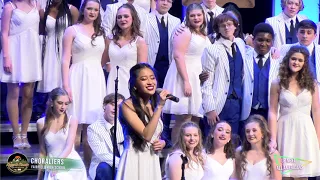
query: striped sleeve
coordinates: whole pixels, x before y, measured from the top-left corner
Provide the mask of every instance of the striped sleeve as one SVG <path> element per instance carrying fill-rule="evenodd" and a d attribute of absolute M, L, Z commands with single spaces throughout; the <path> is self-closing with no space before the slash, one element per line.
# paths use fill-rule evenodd
<path fill-rule="evenodd" d="M 102 133 L 99 133 L 99 128 L 98 130 L 96 126 L 89 126 L 87 131 L 88 137 L 88 142 L 91 148 L 93 153 L 99 158 L 101 162 L 105 162 L 111 166 L 112 168 L 113 160 L 113 152 L 110 150 L 108 148 L 105 144 L 102 137 L 101 136 Z M 120 158 L 116 157 L 115 162 L 116 168 L 118 168 Z M 111 142 L 111 139 L 110 140 Z"/>
<path fill-rule="evenodd" d="M 216 60 L 213 51 L 214 45 L 209 45 L 204 51 L 202 56 L 202 60 L 203 70 L 208 72 L 209 73 L 209 77 L 208 78 L 204 83 L 202 87 L 202 88 L 203 108 L 205 113 L 212 111 L 216 109 L 216 103 L 214 99 L 213 92 L 214 79 L 215 67 L 216 66 L 215 61 Z"/>

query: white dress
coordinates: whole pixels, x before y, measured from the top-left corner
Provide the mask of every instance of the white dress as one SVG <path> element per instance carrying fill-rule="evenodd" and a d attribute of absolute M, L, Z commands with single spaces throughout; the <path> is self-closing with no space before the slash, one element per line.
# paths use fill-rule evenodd
<path fill-rule="evenodd" d="M 107 94 L 114 93 L 115 91 L 115 80 L 117 76 L 117 71 L 116 66 L 119 66 L 118 75 L 118 93 L 122 94 L 125 98 L 129 98 L 130 96 L 128 83 L 130 76 L 129 72 L 132 67 L 137 64 L 138 60 L 137 59 L 137 45 L 136 43 L 137 39 L 134 40 L 134 41 L 121 47 L 117 45 L 116 45 L 113 40 L 109 45 L 109 54 L 111 69 L 108 77 L 107 86 Z"/>
<path fill-rule="evenodd" d="M 200 164 L 199 164 L 194 161 L 189 162 L 190 160 L 188 159 L 189 166 L 190 166 L 189 168 L 185 168 L 184 172 L 185 178 L 185 180 L 200 180 L 202 179 L 204 175 L 204 171 Z M 166 174 L 164 178 L 166 180 L 170 180 L 169 177 L 169 160 L 170 156 L 174 154 L 185 155 L 180 149 L 169 154 L 166 160 L 165 168 L 165 172 Z"/>
<path fill-rule="evenodd" d="M 70 117 L 69 120 L 67 124 L 65 129 L 61 129 L 56 133 L 49 131 L 48 132 L 45 136 L 44 141 L 46 148 L 47 153 L 47 157 L 57 158 L 61 153 L 64 150 L 68 136 Z M 86 170 L 83 162 L 81 158 L 77 152 L 75 151 L 74 147 L 73 147 L 70 153 L 66 158 L 71 159 L 77 160 L 77 165 L 76 163 L 77 168 L 70 169 L 69 171 L 62 171 L 63 173 L 58 172 L 56 176 L 59 177 L 60 175 L 61 179 L 64 179 L 63 177 L 67 177 L 72 179 L 70 180 L 86 180 L 87 178 Z M 46 171 L 45 170 L 45 174 L 44 179 L 47 180 L 52 179 L 50 175 L 50 172 Z M 66 168 L 68 168 L 67 166 L 66 164 Z M 45 117 L 41 118 L 44 119 Z"/>
<path fill-rule="evenodd" d="M 204 167 L 204 175 L 202 179 L 203 180 L 215 180 L 213 179 L 222 180 L 229 180 L 235 168 L 233 159 L 229 158 L 223 165 L 211 157 L 207 155 L 207 156 Z"/>
<path fill-rule="evenodd" d="M 118 168 L 117 173 L 116 180 L 162 180 L 161 173 L 160 162 L 158 153 L 153 150 L 152 144 L 148 142 L 143 152 L 137 151 L 133 148 L 132 143 L 133 143 L 126 130 L 127 127 L 123 126 L 125 134 L 125 149 L 121 157 Z M 163 124 L 161 119 L 160 119 L 150 142 L 154 142 L 156 140 L 160 138 L 161 133 L 163 129 Z"/>
<path fill-rule="evenodd" d="M 56 19 L 49 15 L 47 16 L 46 25 L 46 33 L 47 31 L 46 41 L 45 52 L 43 62 L 43 72 L 42 79 L 38 84 L 37 88 L 37 92 L 41 92 L 45 93 L 50 92 L 55 88 L 58 87 L 62 87 L 62 79 L 61 66 L 62 48 L 62 44 L 63 32 L 60 32 L 58 37 L 59 41 L 59 48 L 57 45 L 57 40 L 55 31 L 55 27 Z M 43 37 L 41 37 L 41 41 L 43 42 Z M 59 55 L 58 52 L 58 47 L 59 49 Z M 42 43 L 41 45 L 41 50 L 42 48 Z"/>
<path fill-rule="evenodd" d="M 269 180 L 270 178 L 269 171 L 268 173 L 267 166 L 267 160 L 266 158 L 260 161 L 255 164 L 254 165 L 247 161 L 246 170 L 243 180 L 258 180 L 256 179 L 263 180 Z"/>
<path fill-rule="evenodd" d="M 1 53 L 0 68 L 0 76 L 1 82 L 10 83 L 24 83 L 35 82 L 41 80 L 42 74 L 40 45 L 39 38 L 39 25 L 40 19 L 38 10 L 35 5 L 32 10 L 27 13 L 17 8 L 10 2 L 13 8 L 12 15 L 10 20 L 8 41 L 9 49 L 9 54 L 11 58 L 12 64 L 12 73 L 10 74 L 4 72 L 3 65 L 3 53 Z"/>
<path fill-rule="evenodd" d="M 278 123 L 277 137 L 278 149 L 281 156 L 285 156 L 292 159 L 298 158 L 305 161 L 296 160 L 292 163 L 289 162 L 282 164 L 288 166 L 300 166 L 298 165 L 304 166 L 299 170 L 296 169 L 291 171 L 283 171 L 283 177 L 311 177 L 320 175 L 320 150 L 314 124 L 310 116 L 311 112 L 312 96 L 309 90 L 304 89 L 300 94 L 296 96 L 290 91 L 282 88 L 279 96 L 280 112 Z M 310 163 L 306 163 L 306 161 L 313 161 Z"/>
<path fill-rule="evenodd" d="M 105 47 L 105 42 L 103 36 L 99 36 L 93 41 L 94 47 L 91 43 L 92 39 L 89 37 L 83 34 L 78 30 L 76 25 L 73 26 L 76 32 L 76 35 L 72 44 L 72 64 L 70 68 L 69 74 L 70 86 L 72 93 L 72 102 L 69 106 L 68 110 L 68 114 L 72 115 L 78 119 L 79 124 L 90 124 L 96 121 L 102 112 L 101 107 L 102 107 L 103 99 L 106 95 L 106 89 L 105 78 L 101 64 L 101 60 Z"/>
<path fill-rule="evenodd" d="M 192 114 L 193 116 L 202 117 L 201 113 L 202 95 L 199 76 L 202 71 L 202 64 L 201 59 L 204 49 L 210 42 L 208 38 L 204 38 L 199 35 L 192 33 L 190 42 L 189 46 L 185 55 L 185 63 L 188 76 L 192 91 L 192 95 L 190 97 L 186 97 L 184 94 L 183 80 L 177 70 L 176 62 L 174 60 L 170 65 L 164 82 L 163 89 L 167 90 L 180 99 L 178 103 L 171 101 L 167 101 L 163 109 L 163 112 L 169 114 L 183 115 L 184 114 Z"/>

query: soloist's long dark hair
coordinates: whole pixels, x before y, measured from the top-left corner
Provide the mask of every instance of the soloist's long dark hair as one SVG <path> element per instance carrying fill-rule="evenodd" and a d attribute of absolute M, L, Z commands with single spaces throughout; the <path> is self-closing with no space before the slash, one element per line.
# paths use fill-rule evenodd
<path fill-rule="evenodd" d="M 60 55 L 61 50 L 59 45 L 63 42 L 60 42 L 60 38 L 63 34 L 66 28 L 72 25 L 75 22 L 72 22 L 72 17 L 71 13 L 67 0 L 61 0 L 61 3 L 57 6 L 58 12 L 55 23 L 55 50 L 59 59 L 61 58 Z M 57 5 L 54 3 L 52 3 L 56 0 L 48 0 L 46 6 L 44 14 L 44 20 L 41 22 L 43 23 L 40 27 L 40 32 L 44 33 L 43 34 L 42 53 L 42 61 L 43 61 L 45 57 L 47 38 L 47 28 L 46 24 L 48 16 L 50 12 L 50 9 Z"/>
<path fill-rule="evenodd" d="M 146 126 L 151 119 L 151 115 L 144 110 L 143 109 L 141 105 L 141 102 L 142 98 L 140 92 L 135 88 L 137 80 L 138 77 L 141 70 L 146 68 L 149 69 L 153 71 L 156 76 L 155 71 L 149 64 L 143 63 L 139 63 L 132 67 L 130 70 L 129 89 L 132 102 L 134 109 L 134 110 L 144 125 Z M 130 126 L 122 116 L 120 111 L 120 118 L 121 123 L 125 125 L 129 136 L 130 136 L 133 142 L 133 146 L 135 150 L 140 151 L 144 151 L 147 141 Z M 158 96 L 156 93 L 150 97 L 151 107 L 152 105 L 152 110 L 154 111 L 158 100 Z M 147 117 L 148 121 L 146 119 Z"/>

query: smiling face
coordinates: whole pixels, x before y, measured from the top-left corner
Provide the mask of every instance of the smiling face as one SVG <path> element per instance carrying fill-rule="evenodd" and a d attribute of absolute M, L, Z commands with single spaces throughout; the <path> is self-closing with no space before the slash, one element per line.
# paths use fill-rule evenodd
<path fill-rule="evenodd" d="M 251 144 L 255 144 L 263 142 L 262 141 L 263 135 L 261 129 L 259 125 L 259 123 L 255 122 L 250 122 L 252 123 L 248 123 L 245 127 L 245 132 L 247 141 Z"/>
<path fill-rule="evenodd" d="M 65 113 L 67 108 L 68 108 L 69 102 L 70 104 L 69 97 L 66 95 L 62 95 L 60 96 L 59 96 L 53 101 L 51 105 L 53 109 L 53 113 L 56 114 L 57 117 Z"/>
<path fill-rule="evenodd" d="M 305 63 L 305 58 L 303 54 L 298 52 L 293 54 L 292 55 L 289 59 L 289 69 L 290 69 L 292 73 L 296 73 L 300 71 L 303 67 Z"/>
<path fill-rule="evenodd" d="M 84 18 L 85 20 L 90 22 L 96 20 L 99 14 L 99 9 L 100 7 L 99 3 L 92 1 L 88 1 L 85 6 L 83 14 L 84 14 Z"/>
<path fill-rule="evenodd" d="M 130 9 L 128 8 L 123 7 L 119 9 L 117 13 L 117 24 L 122 30 L 126 29 L 130 29 L 132 25 L 133 21 L 132 15 Z"/>
<path fill-rule="evenodd" d="M 141 69 L 137 77 L 136 84 L 136 86 L 135 86 L 138 92 L 141 94 L 149 95 L 150 96 L 154 94 L 156 90 L 157 85 L 157 81 L 154 73 L 151 69 L 147 68 L 142 68 L 144 69 Z"/>
<path fill-rule="evenodd" d="M 213 136 L 214 144 L 219 144 L 226 145 L 231 139 L 231 127 L 228 123 L 222 122 L 217 124 L 212 136 Z"/>
<path fill-rule="evenodd" d="M 194 9 L 192 10 L 191 10 L 188 17 L 190 24 L 190 26 L 194 28 L 195 29 L 200 29 L 201 26 L 204 22 L 204 17 L 203 13 L 201 9 Z"/>
<path fill-rule="evenodd" d="M 254 48 L 256 52 L 260 55 L 264 55 L 267 54 L 270 50 L 273 44 L 273 39 L 271 34 L 270 33 L 260 32 L 261 33 L 256 33 L 258 34 L 254 37 L 253 42 Z"/>
<path fill-rule="evenodd" d="M 188 150 L 193 150 L 199 143 L 200 135 L 199 137 L 199 132 L 197 128 L 193 126 L 189 126 L 185 128 L 184 129 L 184 134 L 183 139 L 186 146 Z"/>
<path fill-rule="evenodd" d="M 298 14 L 298 13 L 300 10 L 300 0 L 287 0 L 287 1 L 284 7 L 283 11 L 287 16 L 291 18 Z"/>

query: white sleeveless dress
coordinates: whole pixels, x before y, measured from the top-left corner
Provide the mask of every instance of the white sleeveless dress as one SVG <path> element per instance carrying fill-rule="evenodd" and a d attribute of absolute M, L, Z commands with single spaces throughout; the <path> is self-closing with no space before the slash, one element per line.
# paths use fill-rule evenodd
<path fill-rule="evenodd" d="M 125 137 L 125 149 L 121 157 L 117 171 L 116 180 L 162 180 L 161 173 L 160 162 L 158 153 L 154 151 L 151 143 L 160 138 L 163 128 L 163 124 L 161 119 L 160 119 L 150 142 L 148 142 L 143 152 L 135 150 L 132 145 L 133 143 L 126 130 L 128 127 L 123 126 Z"/>
<path fill-rule="evenodd" d="M 136 43 L 137 39 L 132 42 L 123 46 L 124 47 L 120 47 L 112 41 L 111 42 L 109 46 L 109 54 L 111 69 L 108 77 L 107 84 L 107 94 L 114 93 L 115 91 L 115 80 L 117 76 L 117 71 L 116 66 L 119 66 L 118 79 L 118 93 L 122 94 L 125 98 L 129 98 L 130 96 L 128 83 L 130 76 L 129 72 L 132 67 L 137 64 L 138 61 L 137 56 L 137 45 Z"/>
<path fill-rule="evenodd" d="M 302 169 L 297 169 L 290 171 L 283 171 L 283 177 L 307 177 L 320 176 L 320 150 L 314 124 L 310 116 L 311 112 L 312 97 L 311 92 L 305 89 L 298 95 L 294 95 L 291 91 L 285 89 L 281 89 L 280 96 L 279 95 L 280 113 L 278 124 L 277 137 L 278 149 L 281 156 L 285 156 L 289 158 L 298 158 L 302 160 L 294 160 L 296 162 L 283 164 L 288 166 L 293 165 L 297 166 L 299 165 L 303 166 Z M 311 163 L 306 163 L 307 161 L 311 161 Z"/>
<path fill-rule="evenodd" d="M 204 167 L 204 175 L 202 179 L 203 180 L 215 180 L 213 179 L 222 180 L 229 180 L 235 168 L 234 165 L 234 160 L 230 158 L 228 159 L 227 160 L 223 165 L 211 157 L 207 155 L 207 156 Z"/>
<path fill-rule="evenodd" d="M 204 171 L 200 164 L 199 164 L 194 161 L 189 162 L 190 160 L 188 159 L 189 166 L 190 166 L 189 168 L 185 168 L 184 172 L 185 178 L 185 180 L 200 180 L 202 179 L 204 175 Z M 165 169 L 165 175 L 164 179 L 166 180 L 170 180 L 169 177 L 169 160 L 170 156 L 174 154 L 185 155 L 180 149 L 169 154 L 166 160 Z"/>
<path fill-rule="evenodd" d="M 266 158 L 260 161 L 255 164 L 254 165 L 247 161 L 246 170 L 243 180 L 258 180 L 256 179 L 263 180 L 269 180 L 270 178 L 269 172 L 267 170 L 267 160 Z"/>
<path fill-rule="evenodd" d="M 67 124 L 66 129 L 62 129 L 57 132 L 58 133 L 53 133 L 49 130 L 46 136 L 45 135 L 44 141 L 46 148 L 47 153 L 47 157 L 56 158 L 61 154 L 65 147 L 67 141 L 69 129 L 69 123 L 71 119 L 69 116 L 69 120 Z M 71 159 L 77 160 L 78 164 L 77 164 L 79 168 L 75 169 L 71 169 L 67 171 L 58 172 L 56 176 L 59 177 L 60 175 L 61 179 L 66 179 L 62 177 L 68 177 L 68 179 L 75 180 L 86 180 L 87 178 L 86 170 L 83 162 L 81 158 L 77 152 L 75 151 L 74 147 L 73 147 L 70 153 L 66 158 Z M 47 180 L 52 179 L 50 175 L 50 172 L 46 171 L 45 170 L 45 174 L 44 179 Z M 44 117 L 40 119 L 44 119 L 46 117 Z"/>
<path fill-rule="evenodd" d="M 167 90 L 180 99 L 178 103 L 171 101 L 167 101 L 163 109 L 163 112 L 169 114 L 181 115 L 186 114 L 192 114 L 193 116 L 202 117 L 201 110 L 202 99 L 202 95 L 199 76 L 202 71 L 202 64 L 201 59 L 204 49 L 210 42 L 209 38 L 204 38 L 199 35 L 192 33 L 190 42 L 189 46 L 185 55 L 185 63 L 188 76 L 192 91 L 192 95 L 189 97 L 184 96 L 183 80 L 179 73 L 177 69 L 176 62 L 172 61 L 170 65 L 164 82 L 163 89 Z"/>
<path fill-rule="evenodd" d="M 34 7 L 31 11 L 27 13 L 17 8 L 10 2 L 13 8 L 11 19 L 10 19 L 8 43 L 9 47 L 9 54 L 11 58 L 12 64 L 12 73 L 10 74 L 4 72 L 3 65 L 3 54 L 1 51 L 0 70 L 0 76 L 1 82 L 10 83 L 24 83 L 35 82 L 41 80 L 42 74 L 40 45 L 39 38 L 39 25 L 40 19 L 38 10 L 34 2 Z"/>
<path fill-rule="evenodd" d="M 105 42 L 103 36 L 98 36 L 93 42 L 94 45 L 91 44 L 92 38 L 82 34 L 77 28 L 77 24 L 72 27 L 76 30 L 76 35 L 72 44 L 72 64 L 70 68 L 69 74 L 70 86 L 72 92 L 72 96 L 73 100 L 68 109 L 68 114 L 72 115 L 78 119 L 79 124 L 90 124 L 96 121 L 102 112 L 102 108 L 103 99 L 106 95 L 106 89 L 105 78 L 101 64 L 101 60 L 105 47 Z"/>
<path fill-rule="evenodd" d="M 59 46 L 57 46 L 57 39 L 55 31 L 55 27 L 56 19 L 49 15 L 47 16 L 46 25 L 46 32 L 47 30 L 46 43 L 44 56 L 43 63 L 43 72 L 42 79 L 38 84 L 37 88 L 37 92 L 42 92 L 44 93 L 51 92 L 51 90 L 57 87 L 62 87 L 62 78 L 61 67 L 62 47 L 63 31 L 58 34 L 59 35 L 58 40 L 59 38 Z M 41 37 L 41 41 L 43 42 L 43 37 Z M 58 47 L 59 49 L 59 55 L 58 52 Z M 41 50 L 42 48 L 42 43 L 41 45 Z"/>

